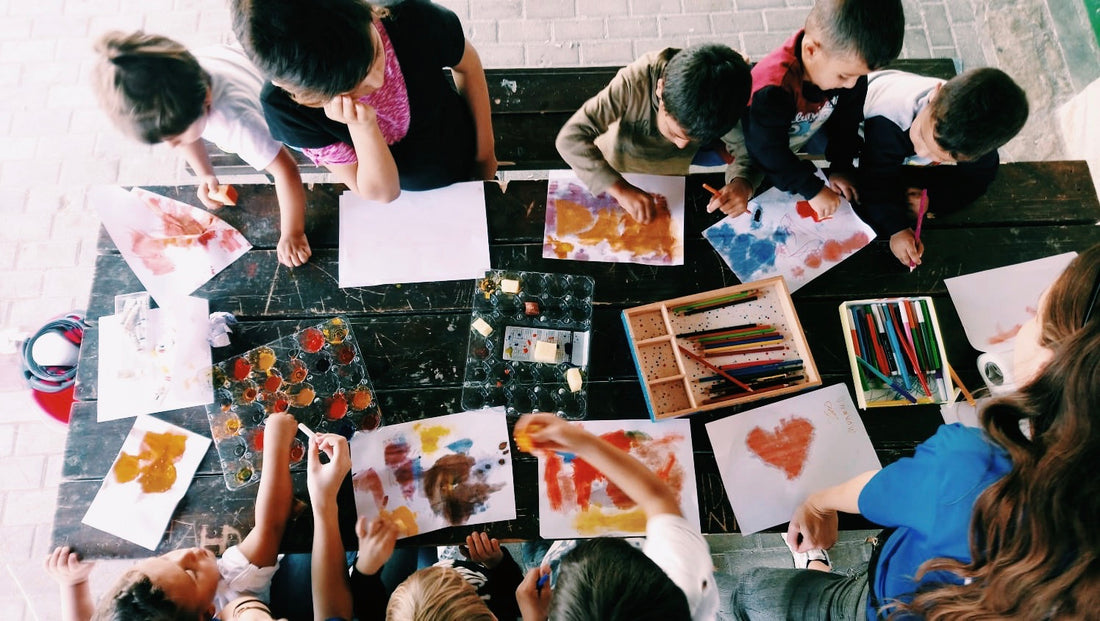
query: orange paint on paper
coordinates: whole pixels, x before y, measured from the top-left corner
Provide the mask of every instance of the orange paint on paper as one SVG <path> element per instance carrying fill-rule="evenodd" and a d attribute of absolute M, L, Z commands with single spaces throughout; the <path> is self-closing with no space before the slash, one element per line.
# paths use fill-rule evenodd
<path fill-rule="evenodd" d="M 168 432 L 162 433 L 146 432 L 143 438 L 138 456 L 122 452 L 112 469 L 118 481 L 124 483 L 137 479 L 144 493 L 161 493 L 170 489 L 176 481 L 177 476 L 174 464 L 182 458 L 186 448 L 186 435 Z"/>
<path fill-rule="evenodd" d="M 574 244 L 562 241 L 552 237 L 547 237 L 547 242 L 550 244 L 553 251 L 558 258 L 564 259 L 568 257 L 569 255 L 575 248 Z"/>
<path fill-rule="evenodd" d="M 435 426 L 426 426 L 417 424 L 412 427 L 419 434 L 422 450 L 424 454 L 430 454 L 438 451 L 438 444 L 440 439 L 450 434 L 452 430 L 447 427 L 439 425 Z"/>
<path fill-rule="evenodd" d="M 406 536 L 412 536 L 419 533 L 417 522 L 417 514 L 406 506 L 399 506 L 392 511 L 380 510 L 380 516 L 388 518 L 395 523 L 400 533 Z"/>
<path fill-rule="evenodd" d="M 789 481 L 796 479 L 802 472 L 815 431 L 813 424 L 807 419 L 792 417 L 781 421 L 772 431 L 766 431 L 758 427 L 752 429 L 746 439 L 747 448 L 769 465 L 783 471 Z"/>
<path fill-rule="evenodd" d="M 574 235 L 582 245 L 593 247 L 605 241 L 613 252 L 627 251 L 637 256 L 651 256 L 671 260 L 681 247 L 672 230 L 672 218 L 665 199 L 657 194 L 658 206 L 657 215 L 646 225 L 635 220 L 623 209 L 601 209 L 595 215 L 584 205 L 562 198 L 555 200 L 556 225 L 555 232 L 558 237 Z"/>
<path fill-rule="evenodd" d="M 614 514 L 605 513 L 598 507 L 590 507 L 579 512 L 574 519 L 573 526 L 581 536 L 590 536 L 597 535 L 611 531 L 618 531 L 638 533 L 645 533 L 647 519 L 645 513 L 640 509 Z"/>

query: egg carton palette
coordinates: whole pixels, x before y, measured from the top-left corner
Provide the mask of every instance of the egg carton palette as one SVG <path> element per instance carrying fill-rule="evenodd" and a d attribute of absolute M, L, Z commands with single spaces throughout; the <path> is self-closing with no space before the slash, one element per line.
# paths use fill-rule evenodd
<path fill-rule="evenodd" d="M 462 407 L 467 410 L 504 405 L 508 414 L 517 415 L 534 411 L 553 413 L 568 419 L 584 419 L 587 412 L 587 367 L 592 316 L 594 280 L 586 276 L 500 270 L 492 270 L 475 282 L 465 377 L 463 382 Z M 567 373 L 574 376 L 573 386 L 568 382 Z M 540 342 L 539 356 L 534 350 Z"/>
<path fill-rule="evenodd" d="M 287 412 L 317 433 L 336 433 L 348 438 L 357 430 L 372 430 L 381 425 L 381 413 L 357 343 L 346 319 L 337 317 L 245 352 L 213 367 L 215 402 L 206 408 L 212 435 L 223 470 L 226 486 L 231 490 L 259 482 L 262 465 L 264 421 L 272 413 Z M 304 469 L 305 444 L 300 434 L 291 448 L 291 469 Z"/>

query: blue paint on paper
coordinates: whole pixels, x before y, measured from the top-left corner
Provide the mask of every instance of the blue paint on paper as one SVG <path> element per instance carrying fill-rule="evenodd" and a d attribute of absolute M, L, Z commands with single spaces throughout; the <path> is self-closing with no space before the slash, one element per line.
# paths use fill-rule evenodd
<path fill-rule="evenodd" d="M 738 233 L 726 223 L 721 222 L 717 225 L 704 231 L 704 235 L 739 278 L 745 281 L 756 279 L 751 277 L 761 271 L 774 269 L 777 246 L 786 242 L 790 232 L 785 229 L 777 230 L 772 238 L 762 238 L 746 233 Z"/>
<path fill-rule="evenodd" d="M 465 439 L 458 440 L 447 445 L 447 448 L 454 453 L 459 453 L 464 454 L 468 453 L 471 448 L 473 443 L 472 439 L 467 438 Z"/>

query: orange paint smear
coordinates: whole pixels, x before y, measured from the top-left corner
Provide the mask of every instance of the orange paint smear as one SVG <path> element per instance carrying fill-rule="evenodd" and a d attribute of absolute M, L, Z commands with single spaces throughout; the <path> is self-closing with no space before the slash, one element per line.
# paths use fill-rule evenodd
<path fill-rule="evenodd" d="M 757 427 L 752 428 L 746 439 L 746 446 L 766 463 L 783 471 L 788 480 L 793 480 L 801 474 L 808 454 L 808 450 L 813 438 L 815 429 L 811 422 L 805 419 L 795 417 L 788 419 L 784 419 L 770 432 Z"/>
<path fill-rule="evenodd" d="M 393 521 L 397 526 L 400 533 L 406 536 L 412 536 L 419 533 L 416 519 L 418 515 L 406 506 L 399 506 L 391 512 L 384 510 L 380 510 L 380 517 L 386 517 Z"/>
<path fill-rule="evenodd" d="M 161 493 L 170 489 L 176 481 L 177 475 L 174 463 L 182 459 L 186 446 L 186 436 L 169 432 L 162 433 L 146 432 L 142 440 L 139 455 L 132 455 L 122 451 L 112 470 L 120 484 L 132 481 L 136 478 L 145 494 Z"/>
<path fill-rule="evenodd" d="M 573 526 L 581 536 L 592 536 L 614 531 L 637 533 L 644 533 L 646 526 L 646 515 L 641 509 L 637 509 L 622 513 L 610 514 L 605 513 L 597 507 L 592 507 L 579 512 L 574 519 Z"/>
<path fill-rule="evenodd" d="M 804 264 L 811 268 L 817 268 L 821 266 L 823 259 L 834 263 L 839 261 L 867 245 L 870 240 L 864 232 L 857 232 L 847 239 L 839 241 L 835 240 L 829 240 L 825 242 L 821 250 L 809 253 L 803 260 Z"/>
<path fill-rule="evenodd" d="M 613 252 L 626 251 L 639 256 L 652 256 L 671 259 L 680 245 L 673 233 L 671 215 L 665 203 L 661 203 L 655 218 L 648 225 L 637 222 L 622 209 L 604 209 L 593 215 L 586 206 L 559 198 L 556 202 L 556 233 L 559 238 L 574 234 L 582 245 L 593 246 L 606 241 Z M 556 248 L 555 253 L 564 258 Z M 665 200 L 658 196 L 659 202 Z"/>

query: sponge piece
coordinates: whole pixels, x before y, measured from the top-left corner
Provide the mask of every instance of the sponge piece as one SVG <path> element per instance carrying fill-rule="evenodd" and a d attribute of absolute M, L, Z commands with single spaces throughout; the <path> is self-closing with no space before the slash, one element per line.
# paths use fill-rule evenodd
<path fill-rule="evenodd" d="M 489 336 L 493 331 L 493 327 L 480 317 L 471 322 L 471 328 L 477 331 L 485 337 Z"/>
<path fill-rule="evenodd" d="M 214 192 L 210 192 L 208 196 L 212 199 L 229 206 L 235 206 L 238 196 L 237 191 L 230 185 L 219 185 Z"/>
<path fill-rule="evenodd" d="M 583 382 L 582 376 L 580 371 L 578 368 L 572 367 L 566 371 L 565 376 L 568 386 L 572 392 L 577 392 L 581 390 Z"/>
<path fill-rule="evenodd" d="M 555 362 L 557 357 L 557 344 L 551 342 L 541 341 L 536 341 L 532 357 L 535 362 L 551 363 Z"/>

